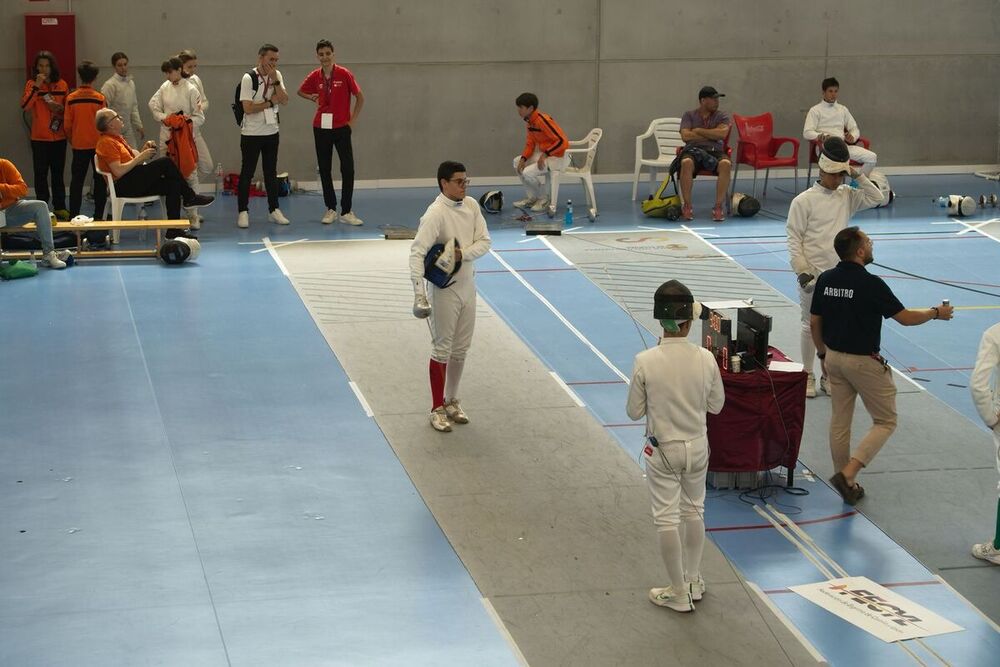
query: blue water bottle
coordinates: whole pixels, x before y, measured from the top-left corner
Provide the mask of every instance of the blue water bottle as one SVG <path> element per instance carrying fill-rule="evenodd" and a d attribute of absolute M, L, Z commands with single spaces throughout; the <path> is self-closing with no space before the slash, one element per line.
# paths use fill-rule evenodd
<path fill-rule="evenodd" d="M 936 201 L 939 207 L 947 207 L 949 203 L 949 197 L 943 196 L 939 196 Z"/>
<path fill-rule="evenodd" d="M 564 224 L 566 228 L 570 228 L 573 224 L 573 209 L 572 200 L 567 200 L 566 210 L 564 216 Z"/>

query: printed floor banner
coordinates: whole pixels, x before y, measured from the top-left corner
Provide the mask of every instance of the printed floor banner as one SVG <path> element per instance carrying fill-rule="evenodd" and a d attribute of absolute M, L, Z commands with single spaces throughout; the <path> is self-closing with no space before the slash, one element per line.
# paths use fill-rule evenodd
<path fill-rule="evenodd" d="M 886 642 L 892 642 L 955 632 L 965 629 L 865 577 L 848 577 L 811 584 L 789 587 L 792 591 L 823 608 Z"/>

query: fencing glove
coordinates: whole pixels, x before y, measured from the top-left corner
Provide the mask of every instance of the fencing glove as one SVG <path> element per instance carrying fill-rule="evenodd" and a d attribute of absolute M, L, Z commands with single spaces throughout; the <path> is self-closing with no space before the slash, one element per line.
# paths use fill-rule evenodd
<path fill-rule="evenodd" d="M 412 311 L 415 317 L 420 319 L 424 319 L 430 316 L 432 308 L 428 301 L 425 291 L 423 278 L 419 279 L 413 279 L 413 285 L 415 294 L 413 307 Z"/>
<path fill-rule="evenodd" d="M 815 276 L 810 273 L 804 272 L 797 275 L 799 286 L 806 292 L 812 292 L 815 284 Z"/>

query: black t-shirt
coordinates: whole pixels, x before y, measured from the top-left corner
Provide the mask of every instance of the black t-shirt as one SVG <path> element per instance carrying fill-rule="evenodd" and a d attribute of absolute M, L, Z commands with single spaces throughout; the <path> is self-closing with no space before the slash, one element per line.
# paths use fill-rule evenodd
<path fill-rule="evenodd" d="M 905 308 L 882 279 L 869 273 L 864 267 L 854 262 L 841 261 L 836 267 L 822 273 L 816 283 L 810 313 L 822 317 L 822 339 L 827 346 L 838 352 L 867 355 L 879 352 L 882 318 L 891 318 Z"/>

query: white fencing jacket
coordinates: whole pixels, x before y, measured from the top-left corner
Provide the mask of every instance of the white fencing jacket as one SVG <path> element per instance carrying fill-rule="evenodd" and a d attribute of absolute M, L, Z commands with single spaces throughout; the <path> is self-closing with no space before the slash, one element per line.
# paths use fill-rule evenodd
<path fill-rule="evenodd" d="M 491 239 L 478 203 L 474 198 L 466 196 L 462 202 L 453 201 L 441 193 L 429 206 L 420 220 L 417 232 L 411 248 L 409 263 L 411 276 L 417 293 L 423 294 L 424 259 L 430 248 L 439 243 L 445 243 L 452 239 L 457 241 L 462 253 L 462 264 L 454 279 L 454 284 L 447 288 L 462 292 L 475 289 L 473 261 L 486 254 L 491 249 Z"/>
<path fill-rule="evenodd" d="M 820 134 L 832 135 L 843 139 L 846 131 L 851 133 L 855 139 L 860 138 L 860 130 L 857 123 L 847 107 L 837 102 L 830 103 L 822 101 L 810 109 L 806 116 L 803 133 L 804 138 L 808 140 L 817 140 Z"/>
<path fill-rule="evenodd" d="M 988 427 L 995 428 L 998 424 L 998 410 L 1000 410 L 1000 397 L 997 392 L 998 373 L 1000 373 L 1000 324 L 996 324 L 987 330 L 982 337 L 974 369 L 970 381 L 970 390 L 975 405 L 981 417 Z"/>

